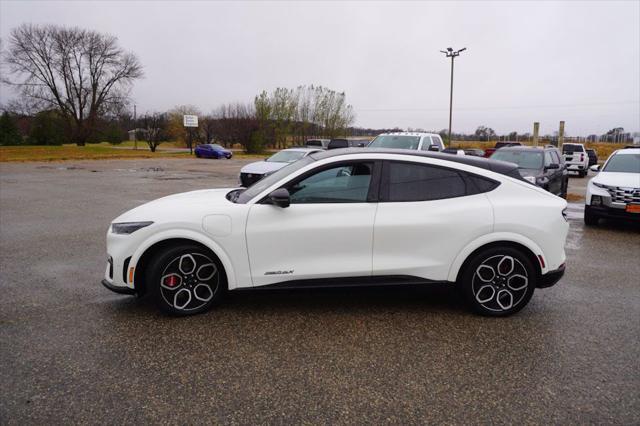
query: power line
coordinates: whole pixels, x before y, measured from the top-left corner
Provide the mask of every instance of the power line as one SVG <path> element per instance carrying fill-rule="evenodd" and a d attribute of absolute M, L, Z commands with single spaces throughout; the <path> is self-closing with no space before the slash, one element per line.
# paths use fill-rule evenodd
<path fill-rule="evenodd" d="M 482 110 L 494 110 L 517 109 L 542 108 L 557 108 L 580 107 L 607 106 L 621 105 L 640 104 L 640 101 L 622 101 L 620 102 L 606 102 L 584 103 L 577 104 L 537 105 L 506 106 L 482 107 L 457 107 L 457 110 L 465 110 L 469 111 Z M 358 108 L 353 108 L 357 111 L 365 112 L 369 111 L 373 112 L 378 111 L 384 112 L 395 111 L 401 112 L 408 111 L 424 112 L 433 111 L 445 111 L 449 108 Z"/>

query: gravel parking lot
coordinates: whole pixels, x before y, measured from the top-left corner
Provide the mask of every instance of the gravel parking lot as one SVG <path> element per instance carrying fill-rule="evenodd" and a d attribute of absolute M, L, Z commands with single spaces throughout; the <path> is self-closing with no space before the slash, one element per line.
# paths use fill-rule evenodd
<path fill-rule="evenodd" d="M 148 300 L 115 295 L 99 285 L 105 268 L 105 234 L 109 223 L 116 215 L 148 200 L 180 191 L 235 185 L 243 160 L 154 159 L 82 162 L 1 164 L 0 170 L 0 424 L 51 423 L 338 423 L 597 423 L 636 424 L 640 423 L 640 227 L 605 223 L 597 228 L 584 228 L 580 203 L 570 205 L 571 229 L 567 243 L 568 269 L 563 281 L 549 289 L 537 291 L 527 309 L 507 319 L 480 318 L 467 312 L 447 286 L 401 290 L 369 289 L 244 292 L 231 295 L 224 305 L 204 315 L 178 319 L 161 316 Z M 571 178 L 570 193 L 583 194 L 587 179 Z"/>

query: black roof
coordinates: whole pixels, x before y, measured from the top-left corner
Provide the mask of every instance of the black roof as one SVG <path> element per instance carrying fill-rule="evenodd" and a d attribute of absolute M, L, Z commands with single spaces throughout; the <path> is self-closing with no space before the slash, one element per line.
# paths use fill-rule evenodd
<path fill-rule="evenodd" d="M 317 160 L 344 155 L 364 153 L 391 154 L 397 154 L 431 158 L 441 160 L 468 165 L 488 170 L 522 180 L 522 178 L 518 170 L 518 166 L 514 163 L 473 156 L 463 156 L 432 151 L 425 151 L 398 149 L 377 148 L 346 148 L 342 149 L 337 149 L 310 154 L 313 159 Z"/>

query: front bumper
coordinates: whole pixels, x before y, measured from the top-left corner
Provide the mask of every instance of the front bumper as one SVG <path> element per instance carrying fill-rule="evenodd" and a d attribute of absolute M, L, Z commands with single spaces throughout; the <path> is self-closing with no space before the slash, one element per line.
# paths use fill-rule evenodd
<path fill-rule="evenodd" d="M 136 294 L 136 292 L 134 288 L 116 286 L 110 283 L 107 279 L 103 279 L 101 282 L 103 286 L 112 291 L 119 294 L 125 294 L 132 295 Z"/>
<path fill-rule="evenodd" d="M 622 208 L 616 208 L 603 205 L 599 206 L 587 205 L 585 207 L 585 214 L 588 210 L 589 213 L 598 217 L 610 219 L 618 219 L 623 220 L 636 221 L 640 222 L 640 213 L 631 213 Z"/>
<path fill-rule="evenodd" d="M 550 287 L 556 284 L 563 276 L 565 272 L 566 265 L 563 263 L 558 269 L 549 272 L 543 275 L 538 283 L 537 288 L 545 288 Z"/>

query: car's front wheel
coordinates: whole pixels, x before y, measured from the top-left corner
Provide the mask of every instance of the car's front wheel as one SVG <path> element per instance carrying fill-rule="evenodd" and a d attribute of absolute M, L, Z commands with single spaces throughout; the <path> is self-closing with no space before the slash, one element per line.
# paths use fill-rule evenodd
<path fill-rule="evenodd" d="M 537 277 L 535 268 L 526 256 L 520 251 L 511 247 L 492 247 L 476 254 L 466 265 L 459 284 L 467 302 L 474 311 L 482 315 L 491 316 L 508 316 L 521 310 L 530 300 L 535 289 Z"/>
<path fill-rule="evenodd" d="M 599 221 L 599 217 L 590 210 L 590 206 L 585 206 L 584 217 L 584 219 L 585 225 L 590 226 L 594 226 L 598 225 Z"/>
<path fill-rule="evenodd" d="M 225 289 L 225 276 L 223 268 L 218 259 L 209 251 L 200 246 L 189 244 L 181 244 L 163 251 L 150 262 L 147 269 L 147 285 L 155 302 L 161 310 L 167 313 L 180 316 L 198 314 L 206 311 L 219 300 Z"/>

